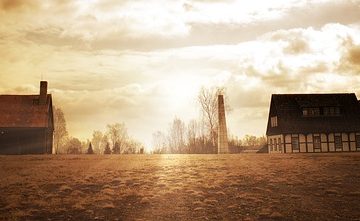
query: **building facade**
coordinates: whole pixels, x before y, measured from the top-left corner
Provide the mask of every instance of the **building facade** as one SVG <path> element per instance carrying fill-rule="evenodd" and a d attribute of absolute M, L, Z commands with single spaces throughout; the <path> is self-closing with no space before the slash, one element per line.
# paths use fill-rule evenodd
<path fill-rule="evenodd" d="M 0 95 L 0 154 L 51 154 L 52 152 L 54 127 L 53 114 L 52 98 L 51 94 L 47 94 L 47 82 L 43 81 L 40 84 L 40 93 L 37 95 Z"/>
<path fill-rule="evenodd" d="M 273 94 L 271 99 L 267 130 L 267 140 L 269 153 L 310 153 L 333 152 L 353 152 L 360 151 L 360 104 L 354 93 L 349 94 Z"/>

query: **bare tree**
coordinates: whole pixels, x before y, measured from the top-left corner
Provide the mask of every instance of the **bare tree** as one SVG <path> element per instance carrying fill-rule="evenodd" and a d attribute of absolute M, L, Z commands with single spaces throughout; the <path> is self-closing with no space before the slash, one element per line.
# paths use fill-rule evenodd
<path fill-rule="evenodd" d="M 215 152 L 216 150 L 217 139 L 218 117 L 218 95 L 221 94 L 225 96 L 225 100 L 227 100 L 226 92 L 225 88 L 220 87 L 220 88 L 213 87 L 209 88 L 201 87 L 198 97 L 198 101 L 201 107 L 202 115 L 202 119 L 207 129 L 208 133 L 208 137 L 209 141 L 204 140 L 204 146 L 210 146 L 208 151 L 207 149 L 206 152 Z M 225 109 L 228 111 L 232 111 L 227 101 L 225 104 Z M 210 140 L 210 145 L 209 143 Z"/>
<path fill-rule="evenodd" d="M 245 135 L 244 139 L 243 140 L 244 145 L 249 146 L 256 146 L 257 144 L 257 137 L 252 135 Z"/>
<path fill-rule="evenodd" d="M 157 131 L 152 134 L 153 150 L 154 153 L 166 153 L 167 151 L 167 141 L 166 136 L 163 132 L 159 131 Z"/>
<path fill-rule="evenodd" d="M 130 154 L 140 153 L 140 150 L 143 149 L 144 149 L 144 147 L 142 143 L 132 138 L 129 138 L 127 143 L 126 148 L 123 153 Z"/>
<path fill-rule="evenodd" d="M 266 145 L 267 143 L 267 139 L 265 135 L 262 136 L 258 137 L 257 138 L 257 145 Z"/>
<path fill-rule="evenodd" d="M 111 154 L 111 151 L 109 142 L 108 141 L 105 145 L 104 152 L 104 154 Z"/>
<path fill-rule="evenodd" d="M 120 154 L 120 146 L 118 142 L 116 141 L 112 149 L 112 153 L 115 154 Z"/>
<path fill-rule="evenodd" d="M 208 88 L 202 87 L 199 93 L 198 98 L 198 102 L 200 103 L 201 107 L 202 114 L 209 132 L 209 137 L 211 141 L 213 146 L 217 145 L 216 144 L 216 129 L 218 125 L 217 118 L 218 107 L 217 106 L 217 98 L 218 90 L 215 88 Z"/>
<path fill-rule="evenodd" d="M 67 129 L 66 126 L 66 122 L 64 114 L 61 108 L 58 108 L 54 107 L 54 138 L 55 150 L 55 154 L 62 153 L 60 152 L 64 153 L 66 152 L 66 148 L 65 147 L 68 135 Z"/>
<path fill-rule="evenodd" d="M 185 144 L 185 125 L 183 121 L 178 118 L 175 117 L 175 118 L 170 126 L 169 133 L 169 145 L 171 153 L 182 153 L 184 152 Z"/>
<path fill-rule="evenodd" d="M 90 141 L 88 138 L 86 141 L 81 141 L 81 144 L 80 153 L 86 153 L 87 149 L 89 145 Z"/>
<path fill-rule="evenodd" d="M 232 153 L 239 153 L 243 151 L 244 149 L 243 145 L 242 144 L 242 140 L 238 137 L 233 135 L 231 136 L 230 136 L 228 140 L 229 150 Z"/>
<path fill-rule="evenodd" d="M 109 145 L 109 140 L 107 135 L 105 134 L 104 134 L 101 141 L 100 148 L 103 154 L 104 153 L 105 153 L 106 146 Z"/>
<path fill-rule="evenodd" d="M 199 135 L 199 126 L 197 121 L 196 120 L 192 120 L 188 123 L 187 130 L 187 136 L 188 142 L 187 140 L 188 148 L 188 153 L 193 153 L 197 152 L 196 149 L 198 144 L 197 143 L 197 138 Z"/>
<path fill-rule="evenodd" d="M 81 154 L 82 144 L 80 140 L 76 138 L 70 138 L 66 143 L 65 148 L 66 146 L 66 152 L 69 154 Z"/>
<path fill-rule="evenodd" d="M 94 131 L 92 135 L 92 139 L 91 142 L 93 146 L 94 153 L 98 154 L 103 152 L 102 145 L 101 145 L 103 137 L 103 133 L 100 131 Z"/>
<path fill-rule="evenodd" d="M 116 124 L 111 124 L 107 125 L 107 133 L 112 143 L 112 147 L 114 147 L 116 142 L 117 143 L 119 144 L 120 150 L 119 152 L 121 153 L 121 152 L 126 146 L 127 141 L 128 139 L 128 135 L 127 130 L 124 123 L 114 123 Z"/>

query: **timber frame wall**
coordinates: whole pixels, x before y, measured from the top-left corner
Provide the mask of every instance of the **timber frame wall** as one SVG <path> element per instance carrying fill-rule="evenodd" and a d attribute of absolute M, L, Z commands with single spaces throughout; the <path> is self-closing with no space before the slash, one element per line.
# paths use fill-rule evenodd
<path fill-rule="evenodd" d="M 333 152 L 353 152 L 360 151 L 360 132 L 345 132 L 341 133 L 328 133 L 290 134 L 282 134 L 269 136 L 267 137 L 268 143 L 268 147 L 269 153 L 310 153 Z"/>

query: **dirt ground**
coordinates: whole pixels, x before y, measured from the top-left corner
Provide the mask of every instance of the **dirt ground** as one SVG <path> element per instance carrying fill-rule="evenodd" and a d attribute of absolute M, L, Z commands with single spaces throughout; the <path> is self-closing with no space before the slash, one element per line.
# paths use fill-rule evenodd
<path fill-rule="evenodd" d="M 360 153 L 351 154 L 311 154 L 277 155 L 259 154 L 225 155 L 147 155 L 95 156 L 77 155 L 69 156 L 0 156 L 0 220 L 360 220 Z"/>

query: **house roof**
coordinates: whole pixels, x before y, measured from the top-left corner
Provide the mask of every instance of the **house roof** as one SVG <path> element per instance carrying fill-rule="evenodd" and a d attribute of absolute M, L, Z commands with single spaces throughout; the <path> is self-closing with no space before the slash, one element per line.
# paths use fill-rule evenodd
<path fill-rule="evenodd" d="M 353 132 L 360 131 L 360 104 L 354 93 L 340 93 L 336 94 L 273 94 L 271 98 L 270 108 L 267 129 L 267 135 L 271 135 L 289 133 L 305 133 L 349 132 Z M 303 116 L 303 108 L 307 108 L 316 107 L 320 108 L 329 107 L 339 107 L 341 114 L 338 116 Z M 270 118 L 277 115 L 278 126 L 272 128 Z"/>
<path fill-rule="evenodd" d="M 47 94 L 47 101 L 45 105 L 39 105 L 39 95 L 0 95 L 0 128 L 15 127 L 37 127 L 35 128 L 44 127 L 48 127 L 53 125 L 52 122 L 53 121 L 52 114 L 52 99 L 51 94 Z"/>

